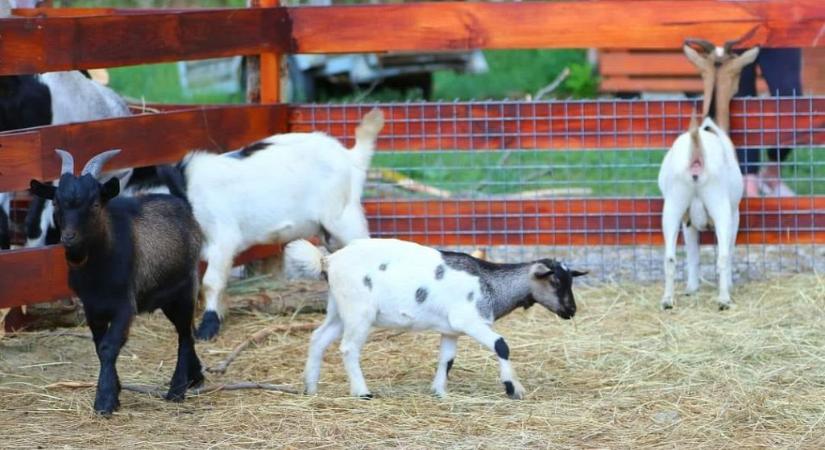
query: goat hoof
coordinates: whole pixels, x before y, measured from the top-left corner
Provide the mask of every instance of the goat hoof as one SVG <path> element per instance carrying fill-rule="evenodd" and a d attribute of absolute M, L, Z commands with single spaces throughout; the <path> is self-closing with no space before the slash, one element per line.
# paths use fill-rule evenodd
<path fill-rule="evenodd" d="M 374 395 L 370 393 L 366 393 L 368 394 L 363 394 L 356 397 L 362 400 L 372 400 L 374 397 Z"/>
<path fill-rule="evenodd" d="M 108 418 L 112 416 L 113 412 L 120 408 L 120 404 L 117 398 L 112 399 L 108 398 L 96 398 L 94 405 L 94 409 L 97 414 L 103 417 Z"/>
<path fill-rule="evenodd" d="M 220 319 L 215 311 L 205 311 L 203 315 L 202 320 L 194 336 L 199 340 L 208 341 L 214 339 L 217 335 L 220 329 L 221 320 Z"/>
<path fill-rule="evenodd" d="M 185 398 L 185 392 L 174 392 L 170 390 L 165 396 L 164 398 L 168 401 L 173 402 L 177 402 L 175 403 L 182 402 Z"/>
<path fill-rule="evenodd" d="M 525 394 L 525 390 L 518 381 L 507 381 L 503 382 L 507 396 L 511 399 L 516 400 L 522 400 Z"/>
<path fill-rule="evenodd" d="M 662 310 L 669 310 L 673 309 L 673 304 L 672 299 L 663 299 L 660 304 Z"/>
<path fill-rule="evenodd" d="M 188 389 L 192 389 L 201 387 L 204 384 L 205 378 L 203 375 L 199 374 L 199 375 L 190 379 L 187 385 Z"/>
<path fill-rule="evenodd" d="M 718 307 L 719 307 L 719 311 L 725 311 L 731 309 L 734 305 L 730 302 L 719 302 Z"/>

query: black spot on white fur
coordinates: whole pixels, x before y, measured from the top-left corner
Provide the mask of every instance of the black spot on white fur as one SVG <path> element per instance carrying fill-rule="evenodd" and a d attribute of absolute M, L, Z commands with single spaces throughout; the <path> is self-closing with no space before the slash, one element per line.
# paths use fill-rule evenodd
<path fill-rule="evenodd" d="M 444 265 L 440 264 L 436 267 L 435 274 L 435 280 L 439 280 L 443 279 L 445 273 L 445 269 Z"/>
<path fill-rule="evenodd" d="M 495 343 L 494 347 L 497 355 L 502 359 L 507 360 L 509 359 L 509 352 L 510 354 L 509 348 L 504 339 L 500 337 Z"/>
<path fill-rule="evenodd" d="M 452 359 L 447 362 L 447 365 L 446 372 L 448 376 L 453 367 L 454 361 L 454 359 Z"/>
<path fill-rule="evenodd" d="M 367 275 L 363 278 L 363 282 L 366 287 L 370 290 L 372 290 L 372 283 L 371 278 Z"/>
<path fill-rule="evenodd" d="M 468 302 L 472 302 L 474 299 L 474 292 L 472 291 L 470 292 L 469 292 L 467 296 L 467 300 Z"/>
<path fill-rule="evenodd" d="M 515 391 L 513 383 L 510 381 L 504 381 L 503 383 L 505 387 L 506 393 L 511 398 L 515 395 Z"/>
<path fill-rule="evenodd" d="M 382 271 L 386 271 L 388 264 L 386 263 L 381 263 L 383 264 L 379 265 L 379 270 Z"/>
<path fill-rule="evenodd" d="M 415 291 L 415 296 L 416 302 L 420 304 L 427 300 L 428 292 L 425 287 L 420 287 Z"/>

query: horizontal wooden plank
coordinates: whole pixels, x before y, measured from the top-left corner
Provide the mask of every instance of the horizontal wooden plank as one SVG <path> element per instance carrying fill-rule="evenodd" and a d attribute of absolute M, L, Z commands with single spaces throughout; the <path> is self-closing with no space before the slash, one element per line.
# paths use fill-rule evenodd
<path fill-rule="evenodd" d="M 697 100 L 611 100 L 532 102 L 500 102 L 410 103 L 378 105 L 386 112 L 387 120 L 378 142 L 379 148 L 388 150 L 540 149 L 632 149 L 669 148 L 675 138 L 687 129 L 692 108 L 698 108 Z M 800 97 L 795 99 L 760 98 L 736 99 L 732 102 L 732 140 L 739 147 L 818 145 L 825 144 L 825 97 Z M 325 131 L 352 146 L 355 127 L 372 105 L 297 105 L 290 108 L 289 121 L 291 131 Z"/>
<path fill-rule="evenodd" d="M 600 53 L 598 59 L 599 71 L 602 76 L 641 75 L 666 76 L 683 76 L 699 78 L 697 70 L 681 52 L 644 52 L 622 51 L 605 51 Z"/>
<path fill-rule="evenodd" d="M 288 14 L 284 8 L 245 8 L 226 10 L 176 10 L 146 13 L 135 11 L 124 13 L 112 11 L 107 15 L 84 15 L 85 11 L 73 17 L 69 12 L 57 17 L 41 14 L 36 17 L 13 17 L 0 19 L 3 44 L 0 48 L 0 75 L 30 73 L 75 69 L 84 69 L 252 54 L 268 51 L 283 52 L 290 48 L 290 31 Z"/>
<path fill-rule="evenodd" d="M 293 24 L 294 51 L 298 53 L 335 53 L 358 52 L 536 48 L 606 48 L 673 49 L 680 48 L 685 37 L 697 37 L 717 42 L 749 36 L 742 44 L 747 46 L 760 45 L 770 47 L 815 47 L 825 45 L 819 34 L 825 25 L 825 4 L 820 0 L 799 0 L 794 2 L 701 0 L 691 1 L 688 8 L 684 1 L 595 0 L 510 3 L 478 3 L 450 2 L 289 8 Z"/>
<path fill-rule="evenodd" d="M 41 248 L 6 251 L 0 251 L 0 308 L 12 307 L 55 300 L 72 296 L 72 292 L 68 285 L 68 268 L 65 262 L 63 246 L 55 245 Z M 249 249 L 235 258 L 235 265 L 241 265 L 256 260 L 279 254 L 281 250 L 281 245 L 261 245 Z M 201 274 L 205 268 L 205 264 L 201 264 Z"/>
<path fill-rule="evenodd" d="M 601 92 L 623 92 L 628 93 L 651 92 L 674 93 L 690 93 L 699 94 L 703 92 L 702 80 L 698 77 L 681 77 L 663 76 L 659 77 L 647 76 L 606 76 L 601 79 L 599 87 Z M 757 92 L 761 94 L 769 91 L 767 84 L 761 77 L 757 79 Z"/>
<path fill-rule="evenodd" d="M 632 199 L 614 198 L 531 200 L 523 201 L 473 200 L 439 201 L 366 201 L 365 206 L 370 223 L 371 234 L 375 237 L 396 237 L 435 246 L 462 245 L 662 245 L 661 220 L 662 200 L 657 198 Z M 742 203 L 740 232 L 736 241 L 740 244 L 781 244 L 808 243 L 825 244 L 825 197 L 791 197 L 778 199 L 747 199 Z M 713 243 L 712 233 L 702 233 L 702 244 Z"/>
<path fill-rule="evenodd" d="M 65 149 L 73 153 L 78 171 L 92 155 L 108 149 L 120 147 L 123 151 L 106 168 L 113 169 L 176 162 L 190 150 L 201 149 L 218 152 L 234 149 L 259 139 L 286 131 L 287 105 L 247 105 L 242 106 L 201 107 L 193 109 L 63 125 L 40 127 L 18 132 L 0 134 L 0 192 L 27 189 L 31 178 L 54 179 L 59 175 L 60 161 L 54 152 L 55 147 Z"/>

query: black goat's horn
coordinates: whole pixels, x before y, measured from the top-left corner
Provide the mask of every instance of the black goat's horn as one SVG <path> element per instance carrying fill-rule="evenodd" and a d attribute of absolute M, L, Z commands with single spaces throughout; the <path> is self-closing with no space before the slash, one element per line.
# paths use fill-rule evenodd
<path fill-rule="evenodd" d="M 101 153 L 95 156 L 88 161 L 81 173 L 81 176 L 87 174 L 91 174 L 94 178 L 98 178 L 101 172 L 103 167 L 107 161 L 122 151 L 119 149 L 113 149 Z"/>
<path fill-rule="evenodd" d="M 64 150 L 60 149 L 55 149 L 55 151 L 62 160 L 61 175 L 66 173 L 70 174 L 74 174 L 74 160 L 72 155 L 68 152 Z"/>

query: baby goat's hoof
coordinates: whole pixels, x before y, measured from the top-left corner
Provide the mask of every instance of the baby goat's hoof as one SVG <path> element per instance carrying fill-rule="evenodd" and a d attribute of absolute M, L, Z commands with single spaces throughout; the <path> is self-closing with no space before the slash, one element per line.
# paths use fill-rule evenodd
<path fill-rule="evenodd" d="M 363 394 L 356 397 L 362 400 L 372 400 L 374 397 L 374 395 L 370 393 L 366 393 L 368 394 Z"/>
<path fill-rule="evenodd" d="M 504 381 L 505 391 L 509 398 L 516 400 L 521 400 L 524 398 L 525 390 L 518 381 Z"/>
<path fill-rule="evenodd" d="M 730 301 L 724 302 L 721 301 L 718 303 L 719 311 L 725 311 L 730 309 L 734 307 L 734 306 Z"/>
<path fill-rule="evenodd" d="M 206 341 L 214 339 L 217 335 L 220 329 L 221 320 L 220 319 L 215 311 L 205 311 L 203 315 L 202 320 L 194 336 L 199 340 L 203 340 Z"/>
<path fill-rule="evenodd" d="M 669 310 L 673 308 L 673 303 L 672 298 L 663 298 L 660 303 L 661 309 L 664 310 Z"/>

